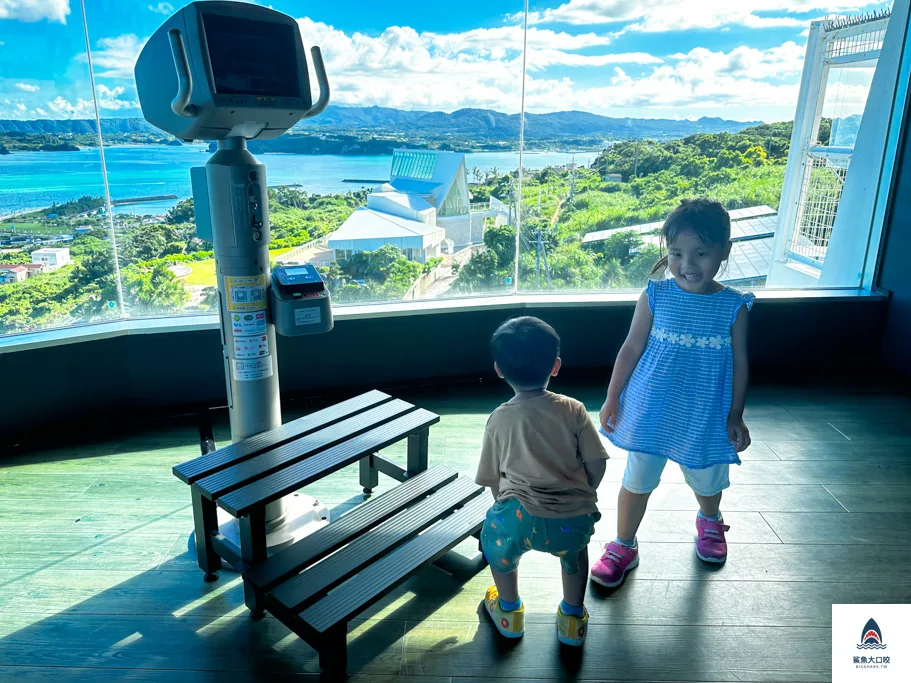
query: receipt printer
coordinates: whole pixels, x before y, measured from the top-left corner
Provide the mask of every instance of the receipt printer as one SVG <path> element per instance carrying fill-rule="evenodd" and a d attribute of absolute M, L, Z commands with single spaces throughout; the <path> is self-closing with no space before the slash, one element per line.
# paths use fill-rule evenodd
<path fill-rule="evenodd" d="M 314 266 L 307 265 L 277 265 L 272 271 L 271 304 L 272 317 L 277 334 L 285 336 L 297 336 L 327 332 L 334 326 L 329 292 L 324 282 Z"/>

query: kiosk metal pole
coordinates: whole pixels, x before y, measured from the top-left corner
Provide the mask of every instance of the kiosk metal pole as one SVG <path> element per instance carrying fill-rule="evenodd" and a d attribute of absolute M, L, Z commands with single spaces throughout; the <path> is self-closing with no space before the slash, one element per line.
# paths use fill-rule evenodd
<path fill-rule="evenodd" d="M 268 315 L 268 284 L 270 280 L 268 199 L 265 168 L 247 149 L 246 140 L 240 136 L 217 141 L 218 149 L 205 166 L 216 267 L 223 354 L 232 438 L 234 442 L 280 426 L 281 418 L 275 332 Z M 266 506 L 267 531 L 282 525 L 285 517 L 285 504 L 280 500 Z"/>

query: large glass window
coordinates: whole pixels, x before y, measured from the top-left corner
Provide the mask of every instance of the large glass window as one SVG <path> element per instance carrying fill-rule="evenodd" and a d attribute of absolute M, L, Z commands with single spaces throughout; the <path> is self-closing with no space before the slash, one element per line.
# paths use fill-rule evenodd
<path fill-rule="evenodd" d="M 251 141 L 248 148 L 268 166 L 272 263 L 314 263 L 328 282 L 336 305 L 541 292 L 634 291 L 643 287 L 663 248 L 657 234 L 662 221 L 683 197 L 706 196 L 721 201 L 731 213 L 734 245 L 722 278 L 736 287 L 817 286 L 846 259 L 828 258 L 831 243 L 853 227 L 835 221 L 870 97 L 873 85 L 888 22 L 885 3 L 829 0 L 822 6 L 746 3 L 706 13 L 697 2 L 620 3 L 543 0 L 526 9 L 520 0 L 471 1 L 439 10 L 413 0 L 387 5 L 277 0 L 271 6 L 297 18 L 305 46 L 321 45 L 333 91 L 330 108 L 275 140 Z M 82 2 L 14 3 L 0 20 L 0 335 L 114 319 L 216 312 L 216 276 L 212 244 L 197 236 L 189 172 L 209 158 L 210 144 L 176 140 L 143 120 L 132 71 L 147 38 L 180 3 L 129 3 L 89 0 Z M 892 106 L 878 93 L 875 107 Z"/>
<path fill-rule="evenodd" d="M 117 318 L 123 315 L 116 261 L 117 242 L 108 208 L 96 120 L 96 94 L 100 103 L 109 105 L 120 94 L 104 88 L 93 89 L 79 4 L 64 3 L 12 3 L 0 18 L 0 181 L 0 334 L 19 333 Z"/>

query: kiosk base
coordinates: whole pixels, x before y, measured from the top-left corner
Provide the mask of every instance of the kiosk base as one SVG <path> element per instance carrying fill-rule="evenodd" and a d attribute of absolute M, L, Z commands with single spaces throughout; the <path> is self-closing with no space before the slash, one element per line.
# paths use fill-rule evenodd
<path fill-rule="evenodd" d="M 309 495 L 293 493 L 280 500 L 281 514 L 274 519 L 267 522 L 267 550 L 270 555 L 313 533 L 329 523 L 329 512 L 328 507 Z M 218 508 L 219 533 L 239 548 L 240 536 L 238 521 L 227 512 Z M 188 550 L 192 557 L 196 557 L 195 532 L 192 532 L 188 542 Z M 223 559 L 223 570 L 241 571 L 240 567 L 234 567 Z"/>

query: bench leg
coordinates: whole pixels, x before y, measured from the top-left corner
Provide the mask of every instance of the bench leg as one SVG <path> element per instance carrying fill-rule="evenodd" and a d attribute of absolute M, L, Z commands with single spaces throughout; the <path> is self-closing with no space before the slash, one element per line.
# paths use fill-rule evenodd
<path fill-rule="evenodd" d="M 416 434 L 410 435 L 407 442 L 407 471 L 409 476 L 413 476 L 428 469 L 429 435 L 429 428 Z"/>
<path fill-rule="evenodd" d="M 375 467 L 373 457 L 374 459 L 375 453 L 365 457 L 360 460 L 360 484 L 363 488 L 364 494 L 371 494 L 378 485 L 379 479 L 379 472 Z"/>
<path fill-rule="evenodd" d="M 261 505 L 255 508 L 246 516 L 239 518 L 239 525 L 242 560 L 245 568 L 260 564 L 266 560 L 267 553 L 266 532 L 265 506 Z M 261 619 L 264 615 L 261 596 L 251 583 L 244 581 L 244 596 L 245 604 L 251 611 L 251 617 L 255 620 Z"/>
<path fill-rule="evenodd" d="M 324 634 L 319 650 L 319 665 L 325 676 L 331 680 L 337 677 L 340 679 L 344 678 L 347 670 L 347 624 L 341 623 Z"/>
<path fill-rule="evenodd" d="M 215 502 L 204 498 L 196 486 L 191 486 L 191 491 L 195 530 L 195 542 L 199 568 L 205 573 L 205 579 L 208 583 L 217 579 L 217 572 L 222 566 L 221 559 L 215 551 L 210 536 L 218 531 L 217 510 Z"/>

